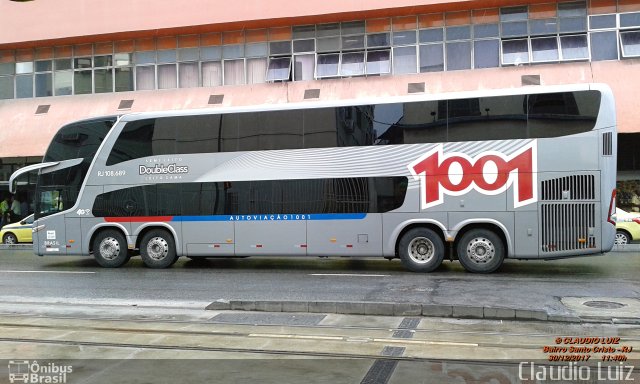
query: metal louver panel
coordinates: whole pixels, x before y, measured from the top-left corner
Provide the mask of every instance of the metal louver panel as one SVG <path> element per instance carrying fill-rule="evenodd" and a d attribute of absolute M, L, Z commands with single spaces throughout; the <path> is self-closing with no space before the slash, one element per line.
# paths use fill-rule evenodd
<path fill-rule="evenodd" d="M 603 133 L 603 155 L 606 156 L 612 156 L 613 154 L 613 133 L 611 132 L 605 132 L 607 133 Z"/>
<path fill-rule="evenodd" d="M 574 175 L 545 181 L 542 182 L 541 195 L 541 201 L 547 201 L 583 200 L 593 200 L 596 198 L 595 183 L 595 177 L 592 175 Z"/>
<path fill-rule="evenodd" d="M 545 253 L 569 251 L 596 248 L 596 239 L 594 235 L 595 227 L 596 203 L 548 203 L 546 204 L 541 204 L 541 251 Z"/>

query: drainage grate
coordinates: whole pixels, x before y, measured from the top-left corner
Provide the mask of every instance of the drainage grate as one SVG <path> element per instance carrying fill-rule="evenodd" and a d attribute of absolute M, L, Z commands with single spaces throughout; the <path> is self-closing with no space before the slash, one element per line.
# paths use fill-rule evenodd
<path fill-rule="evenodd" d="M 627 306 L 627 304 L 620 303 L 616 302 L 606 301 L 588 301 L 582 304 L 584 305 L 592 308 L 605 309 L 619 309 Z"/>
<path fill-rule="evenodd" d="M 399 329 L 394 332 L 392 337 L 397 338 L 403 338 L 408 339 L 413 338 L 416 329 L 420 322 L 420 318 L 404 318 L 398 327 Z"/>
<path fill-rule="evenodd" d="M 402 357 L 405 351 L 405 347 L 401 347 L 385 346 L 382 351 L 381 354 L 382 356 L 395 357 Z"/>
<path fill-rule="evenodd" d="M 215 316 L 208 321 L 216 323 L 247 324 L 256 325 L 276 325 L 299 326 L 312 326 L 317 325 L 324 319 L 326 315 L 314 315 L 298 314 L 294 315 L 290 314 L 266 313 L 223 313 Z"/>

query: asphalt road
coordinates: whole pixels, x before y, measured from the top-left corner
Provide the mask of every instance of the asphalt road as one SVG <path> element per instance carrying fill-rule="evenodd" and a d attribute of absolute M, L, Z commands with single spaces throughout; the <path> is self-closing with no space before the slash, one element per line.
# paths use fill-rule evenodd
<path fill-rule="evenodd" d="M 559 315 L 571 313 L 560 300 L 567 297 L 615 298 L 636 298 L 640 296 L 640 253 L 611 253 L 601 256 L 549 261 L 508 261 L 496 274 L 478 275 L 465 272 L 457 262 L 446 262 L 435 273 L 423 274 L 406 272 L 399 262 L 375 259 L 267 258 L 226 259 L 195 261 L 181 258 L 171 269 L 157 270 L 146 269 L 139 258 L 134 258 L 124 267 L 117 269 L 102 269 L 89 257 L 37 257 L 28 250 L 0 250 L 0 302 L 104 302 L 137 303 L 147 301 L 206 303 L 218 300 L 276 300 L 406 302 L 428 304 L 463 305 L 540 310 Z"/>

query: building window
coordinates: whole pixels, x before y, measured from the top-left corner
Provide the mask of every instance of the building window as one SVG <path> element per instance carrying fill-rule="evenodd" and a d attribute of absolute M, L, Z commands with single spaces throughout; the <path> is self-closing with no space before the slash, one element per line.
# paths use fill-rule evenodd
<path fill-rule="evenodd" d="M 338 76 L 338 72 L 340 60 L 340 55 L 336 53 L 331 54 L 317 54 L 316 78 L 333 77 Z"/>
<path fill-rule="evenodd" d="M 222 66 L 220 61 L 216 61 L 212 62 L 203 62 L 201 70 L 202 70 L 202 85 L 205 87 L 213 87 L 222 85 Z"/>
<path fill-rule="evenodd" d="M 245 84 L 245 76 L 244 59 L 237 59 L 235 60 L 224 60 L 223 64 L 224 68 L 224 85 L 241 85 Z"/>
<path fill-rule="evenodd" d="M 636 57 L 640 56 L 640 31 L 631 31 L 627 32 L 621 32 L 620 35 L 622 51 L 623 57 Z"/>
<path fill-rule="evenodd" d="M 396 74 L 408 74 L 417 72 L 417 55 L 415 46 L 410 46 L 406 47 L 393 47 L 393 72 Z"/>
<path fill-rule="evenodd" d="M 366 73 L 369 75 L 383 74 L 387 74 L 391 72 L 391 59 L 390 50 L 386 50 L 374 51 L 368 51 L 366 59 Z"/>
<path fill-rule="evenodd" d="M 69 71 L 57 71 L 54 75 L 54 93 L 56 96 L 61 95 L 71 95 L 73 86 L 73 72 Z"/>
<path fill-rule="evenodd" d="M 299 81 L 310 80 L 314 80 L 315 68 L 315 54 L 305 54 L 301 55 L 294 55 L 294 64 L 293 68 L 294 74 L 294 80 Z"/>
<path fill-rule="evenodd" d="M 291 57 L 278 57 L 276 58 L 271 58 L 268 65 L 266 79 L 268 81 L 285 81 L 290 79 L 291 67 Z"/>
<path fill-rule="evenodd" d="M 502 65 L 519 65 L 524 64 L 529 62 L 529 57 L 528 40 L 524 39 L 517 40 L 506 40 L 502 41 Z"/>
<path fill-rule="evenodd" d="M 558 41 L 556 36 L 552 37 L 539 38 L 531 39 L 532 61 L 535 62 L 542 62 L 557 61 L 559 58 Z"/>
<path fill-rule="evenodd" d="M 587 36 L 583 34 L 581 35 L 575 35 L 561 36 L 560 41 L 562 57 L 563 60 L 581 60 L 589 58 L 588 46 L 587 41 Z"/>
<path fill-rule="evenodd" d="M 155 66 L 136 66 L 136 90 L 155 90 Z"/>

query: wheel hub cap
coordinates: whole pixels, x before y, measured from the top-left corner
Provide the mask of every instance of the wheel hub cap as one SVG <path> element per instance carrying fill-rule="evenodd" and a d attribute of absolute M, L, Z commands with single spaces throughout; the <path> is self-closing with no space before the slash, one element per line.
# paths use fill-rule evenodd
<path fill-rule="evenodd" d="M 435 250 L 433 243 L 428 239 L 423 237 L 419 237 L 412 240 L 408 247 L 408 253 L 410 257 L 414 262 L 421 263 L 426 263 L 430 261 L 434 256 Z"/>
<path fill-rule="evenodd" d="M 117 240 L 113 238 L 109 237 L 104 239 L 100 244 L 100 248 L 99 251 L 102 258 L 109 260 L 113 260 L 119 255 L 120 251 L 120 246 Z"/>
<path fill-rule="evenodd" d="M 495 248 L 493 244 L 488 239 L 482 238 L 476 238 L 469 242 L 467 249 L 467 253 L 470 259 L 471 260 L 476 263 L 486 263 L 493 259 L 495 255 Z"/>
<path fill-rule="evenodd" d="M 150 240 L 147 246 L 147 254 L 152 258 L 156 260 L 160 260 L 168 255 L 168 248 L 169 250 L 168 244 L 165 239 L 159 237 L 155 237 Z"/>

